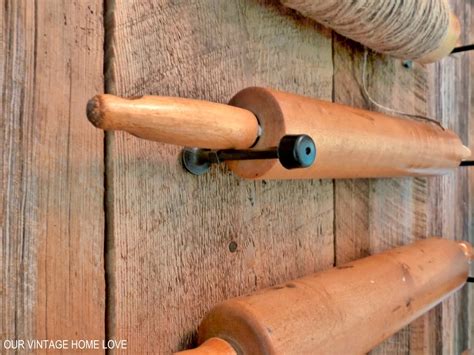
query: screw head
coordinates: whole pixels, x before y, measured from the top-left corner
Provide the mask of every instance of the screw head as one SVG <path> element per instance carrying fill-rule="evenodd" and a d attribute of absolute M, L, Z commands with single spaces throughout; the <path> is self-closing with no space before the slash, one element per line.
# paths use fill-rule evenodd
<path fill-rule="evenodd" d="M 181 159 L 184 167 L 187 171 L 195 175 L 201 175 L 205 173 L 210 169 L 211 163 L 208 159 L 204 159 L 203 157 L 205 150 L 198 148 L 183 148 L 182 153 Z"/>
<path fill-rule="evenodd" d="M 404 60 L 402 63 L 403 67 L 407 68 L 408 69 L 412 69 L 413 67 L 413 62 L 410 60 Z"/>

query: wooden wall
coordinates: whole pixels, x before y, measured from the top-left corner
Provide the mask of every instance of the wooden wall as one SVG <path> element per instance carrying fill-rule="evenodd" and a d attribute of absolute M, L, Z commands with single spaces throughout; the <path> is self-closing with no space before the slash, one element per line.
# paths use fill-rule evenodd
<path fill-rule="evenodd" d="M 202 178 L 185 173 L 179 164 L 179 147 L 144 141 L 123 133 L 102 133 L 87 123 L 84 112 L 87 99 L 95 93 L 104 91 L 124 96 L 147 94 L 182 96 L 226 103 L 238 90 L 255 84 L 376 110 L 362 96 L 360 86 L 362 47 L 281 6 L 276 0 L 192 1 L 139 0 L 75 1 L 43 0 L 27 6 L 28 1 L 4 1 L 0 9 L 1 29 L 0 83 L 2 88 L 2 176 L 1 239 L 0 338 L 128 339 L 128 353 L 167 353 L 193 345 L 197 324 L 209 308 L 220 301 L 431 235 L 455 239 L 472 240 L 472 183 L 465 168 L 440 178 L 317 181 L 245 181 L 234 176 L 224 167 L 217 167 Z M 469 120 L 473 105 L 470 98 L 470 56 L 459 54 L 433 65 L 405 68 L 399 61 L 369 52 L 368 89 L 380 103 L 398 109 L 434 116 L 459 133 L 465 143 L 471 145 Z M 470 345 L 472 328 L 469 287 L 465 289 L 379 346 L 373 353 L 387 354 L 428 353 L 458 354 Z M 463 43 L 470 43 L 471 2 L 452 0 L 454 10 L 464 25 Z"/>
<path fill-rule="evenodd" d="M 0 10 L 0 88 L 1 93 L 0 116 L 0 138 L 1 164 L 0 191 L 2 197 L 0 211 L 0 339 L 99 339 L 104 337 L 105 309 L 103 181 L 104 172 L 103 133 L 92 128 L 85 118 L 85 104 L 90 96 L 103 90 L 103 36 L 102 3 L 93 0 L 75 1 L 42 1 L 3 1 Z"/>

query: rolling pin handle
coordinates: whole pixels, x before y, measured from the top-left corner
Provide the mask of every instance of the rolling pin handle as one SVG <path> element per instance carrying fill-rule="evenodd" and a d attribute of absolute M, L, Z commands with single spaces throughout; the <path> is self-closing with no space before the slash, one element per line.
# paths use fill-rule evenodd
<path fill-rule="evenodd" d="M 182 162 L 185 169 L 189 172 L 195 175 L 201 175 L 209 170 L 211 165 L 220 163 L 225 161 L 240 160 L 255 160 L 278 159 L 283 166 L 287 169 L 304 168 L 310 167 L 314 163 L 316 156 L 316 146 L 312 138 L 307 135 L 287 135 L 281 139 L 278 147 L 272 148 L 265 150 L 237 150 L 233 149 L 221 150 L 213 150 L 197 148 L 184 148 L 182 152 Z"/>

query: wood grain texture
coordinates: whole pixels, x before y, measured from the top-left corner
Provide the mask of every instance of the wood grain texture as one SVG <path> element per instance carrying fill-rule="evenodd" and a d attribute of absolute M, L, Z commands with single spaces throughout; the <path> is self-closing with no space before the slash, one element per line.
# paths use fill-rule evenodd
<path fill-rule="evenodd" d="M 0 141 L 2 174 L 0 180 L 2 203 L 0 209 L 0 339 L 100 339 L 104 338 L 103 191 L 103 133 L 93 128 L 86 120 L 84 109 L 88 97 L 103 90 L 103 42 L 102 5 L 100 1 L 5 1 L 0 6 L 0 83 L 2 95 L 0 107 Z"/>
<path fill-rule="evenodd" d="M 400 178 L 396 179 L 360 180 L 335 181 L 336 200 L 335 207 L 336 263 L 340 264 L 364 256 L 410 242 L 426 235 L 427 224 L 426 220 L 427 209 L 426 205 L 427 193 L 426 178 Z M 426 91 L 426 74 L 423 68 L 417 67 L 410 71 L 405 69 L 398 60 L 370 54 L 368 64 L 368 89 L 375 99 L 384 104 L 393 107 L 400 107 L 411 112 L 424 114 L 426 103 L 423 95 L 415 95 L 416 86 Z M 334 48 L 335 79 L 334 84 L 335 101 L 362 107 L 373 108 L 365 104 L 360 87 L 363 49 L 335 35 Z M 412 347 L 411 334 L 408 328 L 401 331 L 373 351 L 375 353 L 408 353 Z"/>
<path fill-rule="evenodd" d="M 279 160 L 255 161 L 234 161 L 229 164 L 231 170 L 241 177 L 263 179 L 310 179 L 379 178 L 401 176 L 416 176 L 441 175 L 459 167 L 461 161 L 470 157 L 471 153 L 455 133 L 436 124 L 404 119 L 372 111 L 358 109 L 348 105 L 344 105 L 267 88 L 250 87 L 241 91 L 232 98 L 231 104 L 255 113 L 264 132 L 255 145 L 255 149 L 266 149 L 277 146 L 281 136 L 304 133 L 311 137 L 316 144 L 317 157 L 313 165 L 304 169 L 285 169 Z"/>
<path fill-rule="evenodd" d="M 259 125 L 256 117 L 252 112 L 225 104 L 216 103 L 202 100 L 194 100 L 175 97 L 153 96 L 145 96 L 130 98 L 123 98 L 108 94 L 97 95 L 87 103 L 87 114 L 89 121 L 97 127 L 106 130 L 118 130 L 127 132 L 141 138 L 176 145 L 214 149 L 244 149 L 249 148 L 257 141 L 259 134 Z"/>
<path fill-rule="evenodd" d="M 474 143 L 469 137 L 470 123 L 470 92 L 471 78 L 468 72 L 470 65 L 470 58 L 468 52 L 451 56 L 429 68 L 429 89 L 430 114 L 437 117 L 444 125 L 458 133 L 468 147 Z M 473 169 L 459 169 L 452 174 L 430 180 L 429 233 L 444 236 L 445 238 L 472 241 L 474 237 L 469 221 L 473 206 L 470 202 L 468 173 Z M 471 345 L 471 337 L 469 330 L 470 317 L 468 305 L 472 296 L 472 286 L 464 289 L 444 302 L 440 310 L 439 348 L 443 354 L 459 354 Z M 465 44 L 470 43 L 471 21 L 471 3 L 463 1 L 451 1 L 453 9 L 458 15 L 463 29 L 460 43 Z"/>
<path fill-rule="evenodd" d="M 179 163 L 180 147 L 144 141 L 119 132 L 108 134 L 107 155 L 108 252 L 107 259 L 110 286 L 108 327 L 110 338 L 128 338 L 130 353 L 154 352 L 163 354 L 190 347 L 195 339 L 197 326 L 207 311 L 220 301 L 319 270 L 333 265 L 333 186 L 331 181 L 242 181 L 224 168 L 215 168 L 206 176 L 196 177 L 185 173 Z M 274 1 L 247 0 L 229 1 L 148 1 L 108 1 L 106 19 L 108 28 L 107 85 L 109 93 L 125 96 L 148 94 L 175 96 L 226 102 L 239 90 L 252 85 L 266 86 L 330 100 L 332 91 L 332 70 L 331 37 L 329 32 L 283 8 Z"/>
<path fill-rule="evenodd" d="M 468 76 L 470 81 L 469 86 L 469 142 L 469 148 L 474 147 L 474 90 L 472 89 L 474 73 L 474 51 L 471 51 L 466 54 L 469 58 L 469 65 L 470 69 Z M 469 185 L 469 224 L 470 232 L 474 231 L 474 169 L 468 169 Z M 470 287 L 468 291 L 468 300 L 469 306 L 468 319 L 467 319 L 469 330 L 468 330 L 470 337 L 470 349 L 474 349 L 472 342 L 474 338 L 474 288 Z M 470 15 L 470 24 L 469 39 L 467 43 L 474 43 L 474 2 L 468 3 Z M 471 266 L 471 274 L 474 274 L 473 269 Z"/>
<path fill-rule="evenodd" d="M 468 239 L 467 192 L 466 170 L 459 169 L 451 174 L 438 178 L 412 178 L 377 180 L 357 180 L 337 181 L 335 210 L 336 218 L 336 258 L 337 264 L 430 235 L 439 235 L 452 239 Z M 447 58 L 438 64 L 425 67 L 416 64 L 413 69 L 405 69 L 399 61 L 376 55 L 369 55 L 368 74 L 368 91 L 381 104 L 411 113 L 428 114 L 440 118 L 445 125 L 459 133 L 467 146 L 466 134 L 463 127 L 468 121 L 466 107 L 462 101 L 466 96 L 466 76 L 454 69 L 461 65 L 456 58 Z M 461 315 L 465 310 L 466 300 L 462 293 L 419 319 L 377 348 L 372 353 L 459 353 L 468 340 L 465 333 L 456 323 L 467 324 Z M 362 48 L 335 35 L 334 48 L 334 101 L 371 108 L 363 98 L 360 88 Z M 468 28 L 468 5 L 460 6 L 465 2 L 459 1 L 454 8 L 463 23 L 464 28 Z M 443 74 L 444 70 L 451 74 Z"/>

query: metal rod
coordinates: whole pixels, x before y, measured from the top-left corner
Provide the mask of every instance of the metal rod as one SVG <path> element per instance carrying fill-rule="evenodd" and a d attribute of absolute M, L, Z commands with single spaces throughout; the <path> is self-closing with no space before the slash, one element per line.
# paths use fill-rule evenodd
<path fill-rule="evenodd" d="M 234 160 L 255 160 L 278 159 L 283 167 L 287 169 L 304 168 L 311 166 L 316 158 L 316 147 L 314 142 L 308 135 L 286 135 L 281 139 L 278 147 L 274 147 L 263 150 L 246 149 L 238 150 L 232 149 L 214 150 L 195 148 L 184 148 L 182 154 L 182 161 L 186 170 L 196 175 L 200 175 L 207 171 L 212 164 L 218 164 L 225 161 Z"/>
<path fill-rule="evenodd" d="M 471 45 L 468 45 L 457 47 L 452 50 L 451 54 L 462 52 L 469 51 L 474 49 L 474 44 L 469 44 Z"/>
<path fill-rule="evenodd" d="M 270 159 L 278 159 L 278 151 L 277 147 L 276 147 L 265 150 L 220 150 L 216 152 L 219 161 L 238 160 L 247 160 Z"/>

